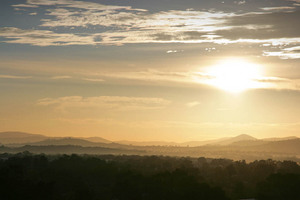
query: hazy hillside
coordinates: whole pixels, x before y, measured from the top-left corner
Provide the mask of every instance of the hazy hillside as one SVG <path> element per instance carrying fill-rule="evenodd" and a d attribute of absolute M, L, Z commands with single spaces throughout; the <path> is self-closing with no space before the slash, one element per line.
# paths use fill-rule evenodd
<path fill-rule="evenodd" d="M 299 137 L 293 136 L 289 136 L 290 137 L 275 138 L 277 137 L 271 138 L 266 138 L 260 140 L 267 141 L 282 141 L 287 140 L 296 139 Z"/>
<path fill-rule="evenodd" d="M 272 152 L 284 153 L 288 153 L 297 154 L 299 157 L 300 155 L 300 140 L 298 137 L 297 139 L 293 139 L 280 141 L 269 142 L 265 144 L 257 146 L 251 147 L 255 150 L 259 151 Z"/>
<path fill-rule="evenodd" d="M 24 145 L 28 144 L 33 145 L 68 145 L 91 146 L 102 146 L 105 144 L 112 144 L 116 145 L 118 144 L 122 145 L 145 146 L 189 146 L 194 147 L 192 146 L 213 145 L 227 145 L 231 144 L 235 142 L 244 141 L 254 141 L 258 139 L 252 137 L 248 135 L 241 135 L 234 137 L 222 138 L 214 140 L 200 141 L 192 141 L 180 143 L 173 142 L 157 141 L 146 141 L 142 142 L 130 141 L 126 141 L 126 140 L 114 142 L 108 140 L 101 137 L 82 137 L 78 138 L 74 137 L 49 137 L 37 134 L 24 133 L 20 132 L 2 132 L 0 135 L 0 143 L 8 145 L 9 144 L 13 144 Z"/>
<path fill-rule="evenodd" d="M 13 143 L 17 144 L 22 143 L 27 143 L 38 142 L 46 139 L 48 137 L 41 135 L 37 134 L 33 134 L 21 132 L 0 132 L 0 143 L 3 144 L 9 144 Z"/>
<path fill-rule="evenodd" d="M 97 143 L 88 141 L 83 139 L 73 138 L 68 137 L 68 138 L 51 139 L 47 139 L 39 142 L 33 143 L 28 144 L 31 145 L 40 146 L 59 145 L 70 145 L 86 147 L 90 147 L 101 146 L 102 143 Z"/>
<path fill-rule="evenodd" d="M 173 142 L 157 141 L 140 142 L 130 141 L 117 141 L 117 143 L 129 145 L 142 146 L 180 146 L 184 147 L 188 146 L 193 147 L 207 145 L 228 145 L 236 142 L 245 141 L 255 141 L 259 140 L 251 136 L 245 134 L 234 137 L 229 137 L 212 140 L 198 141 L 192 141 L 180 143 Z"/>
<path fill-rule="evenodd" d="M 131 141 L 123 140 L 121 141 L 116 141 L 116 143 L 128 145 L 141 146 L 180 146 L 181 144 L 182 143 L 171 142 L 159 141 L 155 141 L 141 142 Z"/>
<path fill-rule="evenodd" d="M 17 152 L 28 151 L 36 153 L 60 153 L 104 154 L 128 154 L 151 155 L 182 156 L 221 158 L 227 158 L 237 160 L 246 160 L 250 161 L 262 159 L 267 159 L 271 158 L 281 160 L 291 160 L 298 161 L 300 157 L 300 139 L 281 138 L 261 139 L 257 139 L 248 135 L 241 135 L 234 137 L 222 138 L 217 140 L 201 141 L 193 141 L 184 143 L 162 142 L 132 142 L 128 141 L 124 144 L 115 143 L 99 137 L 89 138 L 74 138 L 70 137 L 64 138 L 47 138 L 46 136 L 23 133 L 9 132 L 4 133 L 0 133 L 0 138 L 5 147 L 1 148 L 0 152 Z M 103 141 L 101 142 L 92 142 L 94 141 Z"/>
<path fill-rule="evenodd" d="M 112 143 L 112 141 L 105 139 L 101 137 L 88 137 L 86 138 L 82 137 L 79 139 L 83 139 L 91 142 L 100 143 Z"/>
<path fill-rule="evenodd" d="M 47 145 L 39 146 L 25 145 L 27 146 L 15 147 L 0 147 L 0 153 L 15 153 L 26 152 L 26 151 L 37 154 L 42 154 L 40 153 L 49 154 L 83 154 L 100 155 L 104 154 L 125 155 L 145 155 L 146 152 L 142 150 L 119 149 L 115 148 L 96 147 L 87 147 L 68 145 Z"/>
<path fill-rule="evenodd" d="M 229 145 L 237 142 L 246 141 L 255 141 L 259 140 L 251 136 L 244 134 L 240 135 L 237 135 L 239 136 L 229 138 L 224 140 L 212 143 L 210 144 L 217 145 Z"/>

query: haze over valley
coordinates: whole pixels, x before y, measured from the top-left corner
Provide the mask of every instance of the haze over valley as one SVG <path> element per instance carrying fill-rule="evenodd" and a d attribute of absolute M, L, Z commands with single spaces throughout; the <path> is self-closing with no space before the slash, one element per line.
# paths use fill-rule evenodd
<path fill-rule="evenodd" d="M 300 139 L 296 137 L 272 138 L 257 139 L 248 135 L 241 135 L 234 137 L 222 138 L 214 140 L 204 141 L 193 141 L 181 143 L 156 141 L 156 142 L 115 141 L 111 141 L 98 137 L 87 138 L 65 137 L 56 138 L 39 135 L 17 132 L 2 132 L 0 135 L 0 142 L 2 145 L 0 152 L 6 152 L 15 153 L 27 151 L 34 153 L 61 154 L 89 154 L 93 155 L 100 154 L 129 155 L 148 155 L 179 156 L 219 158 L 226 158 L 236 160 L 242 160 L 251 161 L 264 159 L 289 160 L 300 161 Z"/>

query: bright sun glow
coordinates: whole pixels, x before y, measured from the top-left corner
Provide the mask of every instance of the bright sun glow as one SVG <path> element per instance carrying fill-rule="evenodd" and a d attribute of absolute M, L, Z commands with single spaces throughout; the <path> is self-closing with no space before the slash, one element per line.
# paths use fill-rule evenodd
<path fill-rule="evenodd" d="M 207 69 L 207 74 L 211 78 L 205 83 L 212 85 L 221 89 L 229 92 L 236 93 L 244 91 L 248 89 L 255 88 L 259 88 L 261 84 L 257 80 L 262 77 L 261 66 L 256 64 L 251 63 L 244 60 L 238 59 L 227 59 L 229 60 L 222 61 L 218 64 Z"/>

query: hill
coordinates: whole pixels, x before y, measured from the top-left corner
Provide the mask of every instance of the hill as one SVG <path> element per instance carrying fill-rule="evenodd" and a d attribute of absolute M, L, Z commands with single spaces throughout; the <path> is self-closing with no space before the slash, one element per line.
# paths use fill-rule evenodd
<path fill-rule="evenodd" d="M 75 146 L 90 147 L 101 146 L 102 143 L 98 143 L 92 142 L 82 139 L 67 137 L 68 138 L 64 138 L 52 139 L 52 138 L 44 140 L 39 142 L 27 144 L 27 145 L 42 146 L 54 146 L 71 145 Z"/>
<path fill-rule="evenodd" d="M 100 143 L 112 143 L 112 141 L 105 139 L 101 137 L 91 137 L 83 138 L 85 137 L 80 137 L 80 139 L 83 139 L 91 142 Z"/>
<path fill-rule="evenodd" d="M 243 135 L 239 135 L 235 137 L 227 138 L 226 140 L 226 138 L 220 141 L 217 141 L 210 144 L 211 145 L 228 145 L 233 144 L 237 142 L 243 142 L 241 141 L 247 142 L 255 141 L 259 140 L 251 136 L 246 134 L 241 134 Z"/>
<path fill-rule="evenodd" d="M 193 141 L 184 143 L 164 142 L 157 141 L 149 142 L 129 142 L 131 141 L 122 142 L 123 144 L 111 142 L 110 141 L 99 137 L 87 138 L 76 138 L 72 137 L 58 138 L 52 138 L 40 135 L 16 132 L 5 132 L 0 134 L 0 140 L 4 145 L 0 150 L 0 152 L 20 152 L 25 151 L 45 153 L 67 153 L 98 154 L 108 153 L 119 154 L 159 155 L 170 156 L 183 156 L 200 157 L 223 158 L 227 158 L 235 160 L 246 160 L 250 161 L 262 159 L 267 159 L 271 158 L 279 160 L 289 160 L 300 161 L 300 139 L 295 137 L 263 139 L 257 139 L 251 136 L 245 134 L 234 137 L 221 138 L 216 140 L 200 141 Z"/>
<path fill-rule="evenodd" d="M 173 142 L 157 141 L 140 142 L 132 141 L 127 141 L 125 140 L 121 141 L 117 141 L 116 143 L 129 145 L 142 146 L 178 146 L 187 147 L 185 146 L 193 147 L 207 145 L 228 145 L 232 144 L 236 142 L 245 141 L 254 141 L 259 140 L 251 136 L 244 134 L 234 137 L 227 137 L 214 140 L 196 141 L 192 141 L 180 143 Z"/>
<path fill-rule="evenodd" d="M 9 144 L 13 143 L 17 144 L 26 143 L 38 142 L 46 139 L 47 137 L 43 135 L 35 134 L 26 133 L 22 132 L 0 132 L 0 143 L 3 144 Z"/>

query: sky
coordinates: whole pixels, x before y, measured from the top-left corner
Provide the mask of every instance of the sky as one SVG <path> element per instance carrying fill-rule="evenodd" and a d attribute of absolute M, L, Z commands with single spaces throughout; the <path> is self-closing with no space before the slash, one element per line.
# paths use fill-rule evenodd
<path fill-rule="evenodd" d="M 20 131 L 55 136 L 66 136 L 85 137 L 96 136 L 115 141 L 122 140 L 149 141 L 168 141 L 181 142 L 195 140 L 203 140 L 247 134 L 258 138 L 273 137 L 300 136 L 300 0 L 294 0 L 145 0 L 1 0 L 0 8 L 0 131 Z"/>

